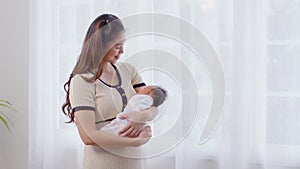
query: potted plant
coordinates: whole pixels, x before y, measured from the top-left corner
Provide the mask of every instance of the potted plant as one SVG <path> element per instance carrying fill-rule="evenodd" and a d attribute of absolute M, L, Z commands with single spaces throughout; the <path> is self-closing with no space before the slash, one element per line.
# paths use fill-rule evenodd
<path fill-rule="evenodd" d="M 11 132 L 10 127 L 8 126 L 12 125 L 10 126 L 14 126 L 12 122 L 9 118 L 2 110 L 3 108 L 7 108 L 14 111 L 15 113 L 16 111 L 8 101 L 4 100 L 0 100 L 0 121 L 5 125 L 7 129 Z"/>

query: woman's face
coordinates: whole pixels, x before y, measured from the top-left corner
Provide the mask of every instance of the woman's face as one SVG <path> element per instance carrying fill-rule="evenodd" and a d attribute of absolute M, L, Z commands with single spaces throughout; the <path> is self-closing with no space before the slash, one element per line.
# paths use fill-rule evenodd
<path fill-rule="evenodd" d="M 117 38 L 116 43 L 114 43 L 113 47 L 109 50 L 108 51 L 104 57 L 103 60 L 103 62 L 116 63 L 117 61 L 120 57 L 120 56 L 124 51 L 124 43 L 125 39 L 124 41 L 125 35 L 123 34 L 121 35 L 119 35 L 121 36 Z"/>

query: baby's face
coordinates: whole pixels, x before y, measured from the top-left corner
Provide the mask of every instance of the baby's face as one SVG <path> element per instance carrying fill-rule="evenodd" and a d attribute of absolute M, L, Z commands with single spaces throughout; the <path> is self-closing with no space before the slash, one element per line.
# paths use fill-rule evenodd
<path fill-rule="evenodd" d="M 146 86 L 143 90 L 138 93 L 141 94 L 149 95 L 152 90 L 156 88 L 157 87 L 151 86 Z"/>

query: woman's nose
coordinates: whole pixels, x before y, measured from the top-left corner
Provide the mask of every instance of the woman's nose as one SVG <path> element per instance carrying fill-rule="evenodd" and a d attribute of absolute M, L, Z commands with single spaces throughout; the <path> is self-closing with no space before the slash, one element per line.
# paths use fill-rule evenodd
<path fill-rule="evenodd" d="M 121 46 L 119 52 L 119 53 L 123 54 L 124 50 L 123 51 L 123 46 Z"/>

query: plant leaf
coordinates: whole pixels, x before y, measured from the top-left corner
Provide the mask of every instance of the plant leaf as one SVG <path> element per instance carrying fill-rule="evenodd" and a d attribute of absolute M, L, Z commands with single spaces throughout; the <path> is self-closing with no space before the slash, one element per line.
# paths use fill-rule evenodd
<path fill-rule="evenodd" d="M 6 100 L 1 99 L 0 102 L 4 102 L 8 104 L 11 104 Z"/>
<path fill-rule="evenodd" d="M 0 111 L 0 112 L 11 125 L 14 126 L 13 122 L 10 120 L 10 119 L 4 112 Z M 1 116 L 1 115 L 0 114 L 0 116 Z"/>
<path fill-rule="evenodd" d="M 6 107 L 16 112 L 17 112 L 16 109 L 13 108 L 10 104 L 8 105 L 1 103 L 0 102 L 0 106 Z"/>
<path fill-rule="evenodd" d="M 1 116 L 0 115 L 0 119 L 5 125 L 9 131 L 10 133 L 11 131 L 6 120 Z"/>
<path fill-rule="evenodd" d="M 9 122 L 13 127 L 14 125 L 7 115 L 4 112 L 0 111 L 0 121 L 2 121 L 11 134 L 10 126 L 9 128 Z M 17 112 L 17 110 L 13 108 L 12 103 L 11 105 L 8 101 L 4 100 L 0 100 L 0 108 L 3 107 L 9 108 L 10 109 L 14 111 L 15 112 Z"/>

